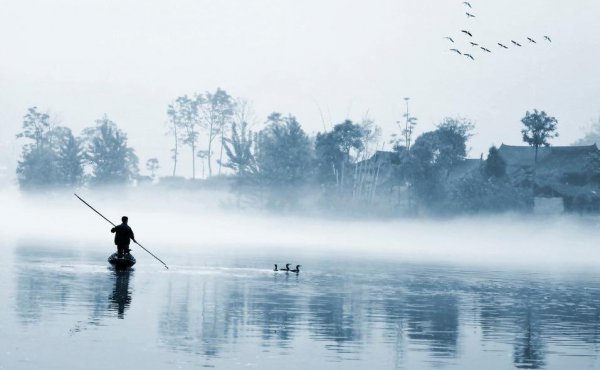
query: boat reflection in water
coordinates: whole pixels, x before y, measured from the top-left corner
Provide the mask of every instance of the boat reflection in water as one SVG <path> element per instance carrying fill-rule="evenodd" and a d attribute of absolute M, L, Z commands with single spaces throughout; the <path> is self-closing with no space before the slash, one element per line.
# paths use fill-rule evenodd
<path fill-rule="evenodd" d="M 109 306 L 110 309 L 117 312 L 117 317 L 123 320 L 126 309 L 130 307 L 132 296 L 132 292 L 129 287 L 130 277 L 133 273 L 133 270 L 129 269 L 114 269 L 112 272 L 112 277 L 114 280 L 114 288 L 109 298 L 110 305 Z"/>

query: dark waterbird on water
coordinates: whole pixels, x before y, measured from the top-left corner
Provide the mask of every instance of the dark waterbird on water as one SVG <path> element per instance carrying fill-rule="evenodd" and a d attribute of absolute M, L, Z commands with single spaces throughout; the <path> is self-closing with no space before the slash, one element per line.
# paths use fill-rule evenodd
<path fill-rule="evenodd" d="M 112 225 L 116 233 L 116 229 L 121 225 L 118 226 L 108 219 L 88 203 L 76 194 L 74 193 L 75 196 L 82 202 L 108 222 Z M 168 266 L 160 259 L 134 239 L 133 238 L 133 233 L 131 233 L 131 238 L 134 242 L 136 244 L 148 253 L 157 260 L 163 264 L 166 269 L 168 269 Z M 112 254 L 110 258 L 109 256 L 109 262 L 111 257 L 113 257 Z M 135 263 L 135 259 L 133 259 L 133 263 Z M 119 258 L 118 255 L 119 255 L 117 252 L 117 258 Z M 123 218 L 126 219 L 125 215 Z M 128 248 L 127 251 L 129 251 Z"/>
<path fill-rule="evenodd" d="M 289 263 L 287 264 L 286 264 L 285 268 L 279 269 L 278 270 L 278 265 L 276 264 L 274 264 L 274 270 L 272 271 L 281 271 L 286 272 L 290 271 L 289 265 L 290 266 L 291 264 Z"/>
<path fill-rule="evenodd" d="M 299 273 L 300 271 L 300 269 L 301 265 L 296 265 L 296 268 L 291 270 L 290 271 L 290 272 Z"/>

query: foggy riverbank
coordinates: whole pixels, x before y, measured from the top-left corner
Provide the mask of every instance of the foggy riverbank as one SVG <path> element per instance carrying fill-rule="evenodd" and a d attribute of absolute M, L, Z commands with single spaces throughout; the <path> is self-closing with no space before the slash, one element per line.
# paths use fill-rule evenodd
<path fill-rule="evenodd" d="M 573 215 L 541 216 L 509 214 L 445 219 L 418 218 L 410 219 L 374 220 L 338 219 L 224 209 L 212 194 L 199 195 L 193 200 L 171 194 L 161 199 L 134 193 L 99 193 L 83 191 L 79 194 L 114 222 L 119 221 L 121 215 L 128 215 L 139 242 L 164 254 L 192 254 L 222 251 L 231 253 L 254 254 L 277 252 L 296 256 L 309 255 L 337 255 L 341 258 L 353 256 L 435 262 L 452 262 L 464 264 L 504 264 L 559 267 L 596 266 L 600 263 L 600 254 L 596 245 L 597 236 L 600 231 L 598 218 L 588 216 L 582 217 Z M 111 226 L 70 194 L 50 198 L 5 191 L 0 196 L 10 213 L 2 215 L 3 228 L 0 232 L 4 240 L 35 242 L 46 241 L 72 243 L 83 246 L 100 245 L 112 246 L 112 235 L 108 231 Z"/>

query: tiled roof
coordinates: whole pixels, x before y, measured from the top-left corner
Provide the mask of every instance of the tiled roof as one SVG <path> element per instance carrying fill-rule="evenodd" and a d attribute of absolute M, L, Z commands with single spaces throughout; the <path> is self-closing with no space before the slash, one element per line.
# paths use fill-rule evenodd
<path fill-rule="evenodd" d="M 538 150 L 538 169 L 550 168 L 559 169 L 567 169 L 571 171 L 579 171 L 583 170 L 583 166 L 587 163 L 587 159 L 590 154 L 599 154 L 600 152 L 595 144 L 591 145 L 581 146 L 540 147 Z M 528 146 L 511 146 L 502 144 L 498 150 L 499 154 L 509 167 L 528 167 L 533 166 L 535 159 L 535 148 Z"/>

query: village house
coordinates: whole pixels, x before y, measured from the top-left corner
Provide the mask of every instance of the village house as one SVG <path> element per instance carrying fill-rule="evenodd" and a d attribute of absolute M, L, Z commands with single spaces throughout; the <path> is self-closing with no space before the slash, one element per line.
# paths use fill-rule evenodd
<path fill-rule="evenodd" d="M 535 157 L 535 148 L 528 146 L 514 146 L 502 144 L 497 151 L 506 164 L 506 174 L 512 183 L 534 196 L 535 212 L 546 213 L 578 212 L 600 212 L 600 151 L 596 145 L 580 146 L 554 146 L 538 148 L 537 163 Z M 356 164 L 355 171 L 355 186 L 354 193 L 357 199 L 363 199 L 374 205 L 405 208 L 410 200 L 407 185 L 397 181 L 397 152 L 378 151 L 370 158 Z M 479 169 L 483 162 L 483 158 L 477 159 L 466 159 L 455 166 L 448 174 L 446 181 L 450 183 L 458 180 Z"/>
<path fill-rule="evenodd" d="M 539 148 L 537 162 L 535 160 L 535 148 L 528 146 L 513 146 L 502 144 L 497 151 L 506 164 L 507 175 L 515 182 L 525 187 L 532 186 L 537 208 L 544 208 L 554 203 L 554 208 L 561 207 L 561 211 L 594 212 L 600 211 L 600 151 L 595 144 L 586 146 L 552 146 Z"/>

